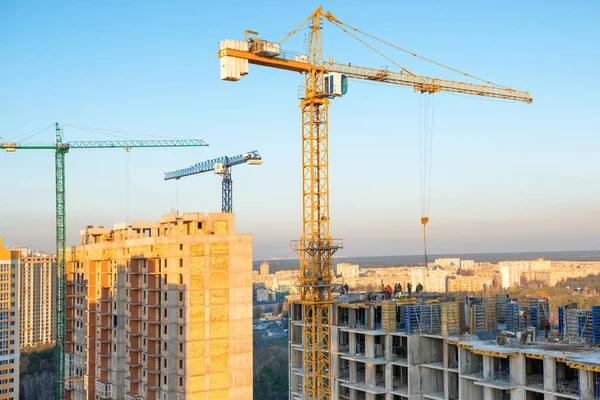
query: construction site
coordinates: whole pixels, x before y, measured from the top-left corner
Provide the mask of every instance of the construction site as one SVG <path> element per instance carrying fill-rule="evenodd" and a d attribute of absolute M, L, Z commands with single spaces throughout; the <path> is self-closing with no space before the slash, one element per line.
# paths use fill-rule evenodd
<path fill-rule="evenodd" d="M 526 302 L 513 300 L 506 295 L 497 295 L 493 298 L 455 297 L 434 294 L 387 300 L 381 295 L 374 295 L 371 300 L 366 300 L 366 294 L 349 294 L 335 297 L 330 309 L 330 378 L 332 399 L 357 400 L 401 400 L 405 399 L 460 400 L 491 399 L 495 400 L 578 399 L 600 399 L 600 353 L 597 346 L 600 342 L 600 307 L 595 306 L 590 310 L 580 310 L 575 303 L 559 307 L 559 329 L 547 338 L 544 327 L 550 317 L 548 299 L 529 298 Z M 290 399 L 304 399 L 304 351 L 304 328 L 303 309 L 298 297 L 290 300 L 289 339 L 289 355 Z"/>
<path fill-rule="evenodd" d="M 295 73 L 303 81 L 297 95 L 301 116 L 301 126 L 296 126 L 301 148 L 301 230 L 288 247 L 299 259 L 298 296 L 289 298 L 289 399 L 324 400 L 334 399 L 357 400 L 475 400 L 600 399 L 600 307 L 584 310 L 574 303 L 558 307 L 558 329 L 549 332 L 550 310 L 548 299 L 534 298 L 523 301 L 500 295 L 490 298 L 421 293 L 390 299 L 376 293 L 349 293 L 333 296 L 339 287 L 332 270 L 332 257 L 345 246 L 342 239 L 331 236 L 329 106 L 351 93 L 350 81 L 404 88 L 418 96 L 419 155 L 420 215 L 415 215 L 419 245 L 423 240 L 424 272 L 428 274 L 428 245 L 435 96 L 441 92 L 520 105 L 534 103 L 530 93 L 492 82 L 408 50 L 345 22 L 319 6 L 277 41 L 246 28 L 236 39 L 222 39 L 211 55 L 222 81 L 236 82 L 250 74 L 249 65 Z M 214 158 L 165 173 L 164 180 L 177 180 L 192 175 L 213 172 L 222 178 L 221 213 L 180 212 L 176 208 L 155 222 L 128 220 L 110 227 L 90 225 L 81 230 L 78 245 L 67 244 L 66 156 L 71 150 L 193 147 L 208 146 L 200 139 L 166 140 L 65 141 L 62 123 L 54 123 L 55 142 L 43 145 L 0 140 L 0 148 L 12 153 L 28 150 L 47 150 L 54 153 L 56 221 L 56 327 L 56 400 L 126 400 L 251 399 L 253 395 L 252 278 L 252 235 L 236 233 L 231 168 L 239 164 L 260 165 L 263 157 L 256 150 L 234 156 Z M 324 54 L 324 25 L 367 48 L 370 56 L 381 57 L 386 65 L 362 66 L 354 60 L 339 62 Z M 459 75 L 462 81 L 418 75 L 380 48 L 410 57 L 431 67 Z M 0 249 L 6 283 L 18 256 Z M 441 266 L 433 267 L 439 292 L 446 283 Z M 0 380 L 0 399 L 10 399 L 8 382 Z M 128 132 L 92 128 L 91 132 L 112 135 Z M 6 302 L 3 326 L 13 322 Z M 255 113 L 273 114 L 268 105 L 261 104 Z M 302 42 L 304 47 L 291 51 L 284 46 Z M 3 352 L 0 365 L 8 365 L 9 356 Z M 5 300 L 15 297 L 5 284 Z M 358 210 L 367 210 L 373 204 L 360 204 Z M 286 177 L 270 183 L 276 188 Z M 231 114 L 214 119 L 237 119 Z M 226 128 L 240 133 L 245 127 Z M 276 124 L 265 118 L 260 124 Z"/>

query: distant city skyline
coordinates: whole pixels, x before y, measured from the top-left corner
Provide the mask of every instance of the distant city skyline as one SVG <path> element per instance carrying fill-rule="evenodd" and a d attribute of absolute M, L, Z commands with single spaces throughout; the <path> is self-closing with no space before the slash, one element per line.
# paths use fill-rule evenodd
<path fill-rule="evenodd" d="M 177 4 L 145 3 L 143 7 L 127 2 L 111 7 L 101 3 L 72 3 L 61 8 L 41 2 L 34 7 L 21 2 L 0 3 L 0 34 L 3 38 L 0 89 L 0 132 L 3 141 L 20 140 L 55 121 L 132 132 L 207 140 L 209 148 L 118 152 L 74 152 L 66 155 L 68 245 L 79 245 L 79 231 L 87 225 L 110 227 L 127 219 L 152 221 L 174 208 L 184 211 L 219 212 L 221 184 L 217 176 L 196 176 L 180 182 L 163 181 L 163 173 L 208 159 L 258 149 L 265 160 L 259 168 L 239 168 L 233 173 L 236 232 L 254 235 L 254 258 L 295 257 L 288 244 L 301 235 L 300 122 L 297 94 L 300 76 L 250 65 L 250 74 L 236 84 L 219 81 L 218 40 L 242 38 L 244 29 L 254 29 L 270 40 L 279 40 L 317 7 L 317 2 L 281 4 L 207 4 L 183 0 Z M 561 12 L 541 1 L 504 3 L 502 10 L 470 2 L 412 4 L 332 1 L 324 6 L 340 19 L 377 36 L 448 65 L 519 90 L 528 90 L 535 101 L 529 105 L 436 93 L 428 251 L 438 254 L 600 249 L 600 169 L 597 164 L 599 137 L 596 93 L 600 87 L 596 71 L 600 55 L 592 50 L 600 40 L 596 22 L 600 16 L 600 3 L 589 0 Z M 344 257 L 422 253 L 419 176 L 419 96 L 408 89 L 351 80 L 347 95 L 330 103 L 331 235 L 345 240 Z M 10 181 L 10 194 L 0 198 L 0 235 L 7 244 L 54 251 L 54 169 L 52 152 L 18 152 L 0 155 L 0 170 Z M 335 56 L 337 61 L 378 68 L 390 63 L 328 25 L 324 31 L 324 56 Z M 377 46 L 400 64 L 421 75 L 461 80 L 465 77 L 418 61 L 413 57 Z M 107 137 L 66 127 L 65 140 L 87 140 Z M 53 142 L 51 128 L 28 140 L 35 142 Z M 302 31 L 286 48 L 302 51 Z M 422 19 L 405 16 L 427 14 L 428 28 L 424 29 Z"/>

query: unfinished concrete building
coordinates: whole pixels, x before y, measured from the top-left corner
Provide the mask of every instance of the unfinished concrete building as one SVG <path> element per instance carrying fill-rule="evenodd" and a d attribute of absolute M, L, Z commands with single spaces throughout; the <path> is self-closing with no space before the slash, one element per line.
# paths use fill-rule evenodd
<path fill-rule="evenodd" d="M 88 227 L 81 232 L 81 245 L 73 248 L 67 254 L 67 366 L 66 399 L 178 400 L 201 399 L 252 399 L 252 244 L 250 235 L 235 234 L 233 214 L 184 213 L 163 216 L 160 222 L 138 222 L 115 225 L 113 229 Z"/>
<path fill-rule="evenodd" d="M 20 272 L 20 318 L 21 348 L 32 347 L 54 343 L 55 339 L 56 319 L 56 306 L 55 302 L 56 294 L 56 258 L 55 254 L 48 253 L 34 252 L 21 259 Z"/>
<path fill-rule="evenodd" d="M 384 301 L 378 295 L 367 301 L 364 295 L 346 295 L 335 298 L 331 311 L 331 377 L 332 399 L 359 400 L 409 400 L 421 399 L 444 400 L 506 399 L 525 400 L 550 399 L 555 400 L 600 398 L 600 352 L 591 341 L 572 336 L 546 340 L 539 335 L 540 313 L 533 312 L 537 307 L 544 308 L 544 300 L 531 300 L 525 304 L 511 300 L 504 296 L 489 299 L 461 297 L 413 297 Z M 289 327 L 289 399 L 303 399 L 303 331 L 302 308 L 297 299 L 291 299 Z M 506 331 L 506 322 L 499 323 L 496 305 L 503 297 L 506 303 L 519 304 L 521 309 L 518 315 L 502 316 L 502 320 L 513 319 L 513 327 L 520 321 L 518 332 Z"/>
<path fill-rule="evenodd" d="M 20 250 L 4 249 L 1 237 L 0 240 L 0 400 L 19 400 L 20 339 L 19 322 L 20 317 L 19 312 L 19 282 Z"/>

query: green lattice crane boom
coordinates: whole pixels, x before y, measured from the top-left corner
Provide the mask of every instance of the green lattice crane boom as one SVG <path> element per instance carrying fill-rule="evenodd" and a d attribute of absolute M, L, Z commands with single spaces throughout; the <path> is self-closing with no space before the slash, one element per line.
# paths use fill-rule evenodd
<path fill-rule="evenodd" d="M 124 149 L 128 151 L 134 148 L 156 148 L 209 146 L 203 141 L 198 139 L 180 140 L 132 140 L 110 141 L 74 141 L 63 143 L 62 138 L 62 129 L 57 121 L 55 125 L 55 144 L 39 145 L 30 145 L 11 142 L 0 142 L 0 149 L 4 149 L 8 152 L 14 152 L 18 150 L 55 150 L 56 202 L 56 247 L 57 279 L 56 312 L 56 356 L 57 360 L 56 377 L 57 382 L 55 395 L 58 400 L 64 399 L 65 367 L 65 334 L 66 320 L 65 316 L 66 284 L 65 262 L 66 258 L 66 211 L 65 188 L 65 155 L 72 149 Z"/>

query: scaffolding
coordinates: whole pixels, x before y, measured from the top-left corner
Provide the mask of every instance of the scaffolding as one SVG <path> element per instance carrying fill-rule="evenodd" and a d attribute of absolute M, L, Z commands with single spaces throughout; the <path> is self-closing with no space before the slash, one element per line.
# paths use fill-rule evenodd
<path fill-rule="evenodd" d="M 458 301 L 449 301 L 441 304 L 441 315 L 442 319 L 441 328 L 441 335 L 445 337 L 452 336 L 458 336 L 460 332 L 459 305 Z"/>
<path fill-rule="evenodd" d="M 566 309 L 564 315 L 565 321 L 564 325 L 565 329 L 565 338 L 568 339 L 576 338 L 590 344 L 593 342 L 593 337 L 592 310 Z"/>
<path fill-rule="evenodd" d="M 475 334 L 482 340 L 491 340 L 495 339 L 497 326 L 496 317 L 496 304 L 495 299 L 483 298 L 470 298 L 470 305 L 469 315 L 470 325 L 470 333 Z"/>
<path fill-rule="evenodd" d="M 437 335 L 441 334 L 441 327 L 442 323 L 441 314 L 441 308 L 440 304 L 421 304 L 419 305 L 408 305 L 405 309 L 405 332 L 408 334 L 428 334 Z"/>
<path fill-rule="evenodd" d="M 397 325 L 396 322 L 396 302 L 392 300 L 390 301 L 383 301 L 381 307 L 381 327 L 382 331 L 388 333 L 392 332 L 396 332 Z"/>
<path fill-rule="evenodd" d="M 497 320 L 498 323 L 505 323 L 506 321 L 506 317 L 507 303 L 508 303 L 510 299 L 508 294 L 496 294 L 495 297 L 496 312 Z"/>
<path fill-rule="evenodd" d="M 550 321 L 549 306 L 549 299 L 528 298 L 529 304 L 530 315 L 529 324 L 535 328 L 537 334 L 541 330 L 543 330 L 545 322 Z"/>

